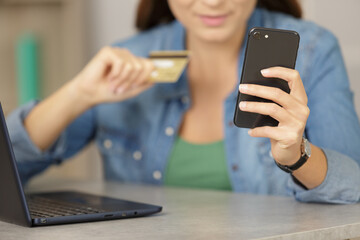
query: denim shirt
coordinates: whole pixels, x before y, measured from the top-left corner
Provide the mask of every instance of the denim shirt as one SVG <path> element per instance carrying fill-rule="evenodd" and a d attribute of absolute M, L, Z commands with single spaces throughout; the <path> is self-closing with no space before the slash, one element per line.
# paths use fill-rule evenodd
<path fill-rule="evenodd" d="M 350 203 L 359 201 L 360 189 L 360 125 L 354 108 L 353 97 L 337 40 L 330 32 L 312 23 L 283 14 L 256 8 L 248 22 L 248 31 L 252 26 L 296 30 L 301 37 L 296 66 L 300 74 L 308 96 L 308 105 L 311 112 L 306 125 L 305 136 L 315 145 L 321 147 L 327 157 L 328 169 L 326 177 L 322 184 L 312 190 L 305 190 L 294 182 L 291 177 L 276 166 L 272 157 L 270 140 L 266 138 L 254 138 L 247 135 L 248 130 L 235 127 L 232 122 L 238 90 L 237 85 L 224 102 L 223 123 L 227 167 L 233 191 L 247 193 L 285 195 L 293 195 L 298 201 L 311 202 Z M 31 141 L 23 125 L 23 120 L 37 103 L 32 102 L 17 109 L 7 119 L 11 138 L 20 173 L 24 182 L 54 163 L 59 163 L 75 154 L 91 141 L 95 140 L 103 160 L 105 179 L 126 182 L 147 183 L 161 185 L 169 157 L 184 114 L 192 104 L 186 70 L 177 83 L 158 84 L 134 98 L 122 102 L 99 105 L 89 110 L 76 119 L 61 135 L 57 141 L 47 151 L 41 152 Z M 183 50 L 185 46 L 185 29 L 179 22 L 175 21 L 141 33 L 127 40 L 113 45 L 128 49 L 137 56 L 145 57 L 153 50 Z M 246 35 L 239 53 L 238 68 L 239 80 L 242 69 L 246 39 Z"/>

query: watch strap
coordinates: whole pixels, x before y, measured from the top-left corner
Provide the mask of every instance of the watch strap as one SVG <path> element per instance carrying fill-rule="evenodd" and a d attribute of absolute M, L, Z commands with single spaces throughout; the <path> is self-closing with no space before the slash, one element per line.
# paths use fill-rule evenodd
<path fill-rule="evenodd" d="M 298 161 L 294 164 L 289 166 L 281 164 L 276 161 L 275 162 L 278 167 L 284 171 L 288 173 L 292 173 L 294 171 L 298 169 L 305 164 L 309 157 L 305 154 L 303 154 Z"/>
<path fill-rule="evenodd" d="M 295 184 L 299 185 L 301 187 L 306 190 L 310 190 L 302 183 L 294 176 L 292 175 L 294 174 L 290 174 L 292 179 L 293 180 Z"/>
<path fill-rule="evenodd" d="M 281 169 L 286 172 L 288 173 L 292 173 L 294 171 L 298 169 L 306 163 L 310 156 L 311 155 L 311 151 L 310 146 L 308 140 L 304 137 L 302 138 L 301 149 L 301 156 L 299 160 L 295 163 L 294 164 L 289 166 L 287 165 L 283 165 L 279 163 L 275 160 L 276 165 Z"/>

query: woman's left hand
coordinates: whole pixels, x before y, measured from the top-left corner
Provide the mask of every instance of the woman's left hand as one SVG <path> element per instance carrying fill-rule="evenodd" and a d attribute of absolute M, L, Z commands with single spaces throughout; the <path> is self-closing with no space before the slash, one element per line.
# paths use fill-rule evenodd
<path fill-rule="evenodd" d="M 278 127 L 270 127 L 268 126 L 255 128 L 249 131 L 249 135 L 253 137 L 263 137 L 270 138 L 272 155 L 277 162 L 283 165 L 291 165 L 298 161 L 301 155 L 301 143 L 304 130 L 310 111 L 307 105 L 307 96 L 301 79 L 298 71 L 292 69 L 281 67 L 272 67 L 261 71 L 263 76 L 269 78 L 279 78 L 288 82 L 290 90 L 289 94 L 278 88 L 252 84 L 240 84 L 239 89 L 241 93 L 255 96 L 271 100 L 276 103 L 252 102 L 241 101 L 239 106 L 242 111 L 258 113 L 271 116 L 279 122 Z"/>

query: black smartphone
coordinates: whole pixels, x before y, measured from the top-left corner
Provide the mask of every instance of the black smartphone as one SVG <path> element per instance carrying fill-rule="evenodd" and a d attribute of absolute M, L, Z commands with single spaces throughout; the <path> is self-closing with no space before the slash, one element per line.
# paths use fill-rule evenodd
<path fill-rule="evenodd" d="M 242 73 L 240 83 L 253 84 L 275 87 L 279 88 L 288 93 L 290 92 L 288 84 L 285 80 L 274 78 L 266 78 L 262 76 L 260 71 L 263 69 L 276 66 L 280 66 L 294 69 L 295 67 L 296 60 L 300 37 L 298 33 L 294 31 L 256 27 L 250 30 L 248 36 Z M 270 100 L 244 94 L 239 92 L 235 108 L 234 119 L 234 123 L 237 127 L 246 128 L 253 128 L 263 126 L 278 126 L 278 121 L 267 115 L 260 114 L 241 111 L 239 108 L 240 101 L 273 102 Z"/>

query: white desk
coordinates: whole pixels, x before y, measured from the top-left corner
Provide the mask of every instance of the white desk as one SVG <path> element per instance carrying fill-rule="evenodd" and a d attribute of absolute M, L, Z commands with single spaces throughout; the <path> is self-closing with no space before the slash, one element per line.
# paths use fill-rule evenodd
<path fill-rule="evenodd" d="M 96 194 L 103 194 L 108 196 L 155 204 L 163 206 L 163 212 L 159 214 L 142 218 L 62 225 L 45 227 L 27 228 L 0 222 L 0 240 L 26 239 L 43 240 L 66 239 L 71 240 L 80 239 L 171 239 L 256 239 L 260 238 L 267 239 L 304 239 L 308 240 L 315 239 L 348 239 L 360 236 L 360 204 L 350 205 L 305 204 L 297 202 L 291 198 L 238 194 L 230 192 L 168 188 L 149 186 L 126 185 L 115 183 L 90 182 L 92 183 L 48 183 L 30 187 L 36 191 L 73 189 Z"/>

